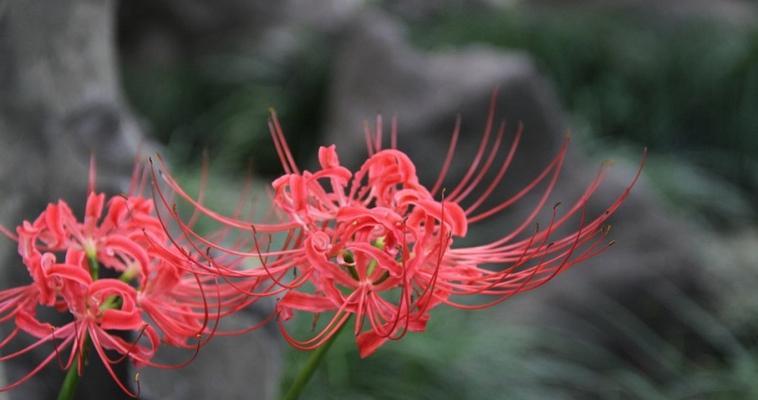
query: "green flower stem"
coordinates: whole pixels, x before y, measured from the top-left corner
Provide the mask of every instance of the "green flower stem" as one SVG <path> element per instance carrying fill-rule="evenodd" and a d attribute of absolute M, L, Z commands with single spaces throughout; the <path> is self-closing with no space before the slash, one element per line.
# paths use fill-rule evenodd
<path fill-rule="evenodd" d="M 97 251 L 95 246 L 91 240 L 86 240 L 84 246 L 85 254 L 88 260 L 91 276 L 93 281 L 99 279 L 99 264 L 97 260 Z"/>
<path fill-rule="evenodd" d="M 306 363 L 300 371 L 282 400 L 297 400 L 320 364 L 325 355 L 341 332 L 347 324 L 347 320 L 328 341 L 311 353 Z"/>
<path fill-rule="evenodd" d="M 58 395 L 57 400 L 73 400 L 80 378 L 77 367 L 77 362 L 73 362 L 66 374 Z M 97 280 L 99 276 L 99 264 L 96 257 L 96 252 L 92 251 L 87 251 L 87 256 L 91 275 L 93 280 Z M 82 362 L 86 363 L 87 354 L 90 343 L 90 340 L 87 333 L 84 332 L 85 337 L 82 349 L 80 349 Z"/>
<path fill-rule="evenodd" d="M 80 376 L 77 369 L 77 364 L 75 361 L 69 368 L 67 372 L 57 398 L 57 400 L 73 400 L 76 389 L 80 380 Z M 90 343 L 88 335 L 85 339 L 84 344 L 82 359 L 86 361 L 87 350 Z"/>
<path fill-rule="evenodd" d="M 76 366 L 75 362 L 69 369 L 66 375 L 60 390 L 57 400 L 73 400 L 75 391 L 77 386 L 80 379 Z"/>

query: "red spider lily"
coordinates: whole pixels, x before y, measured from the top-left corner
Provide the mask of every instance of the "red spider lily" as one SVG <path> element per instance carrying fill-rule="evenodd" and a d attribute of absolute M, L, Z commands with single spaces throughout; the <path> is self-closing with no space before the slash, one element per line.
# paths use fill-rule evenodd
<path fill-rule="evenodd" d="M 409 331 L 423 331 L 434 307 L 444 304 L 463 309 L 476 309 L 492 306 L 516 294 L 536 288 L 571 267 L 608 249 L 606 221 L 615 213 L 639 177 L 641 167 L 629 185 L 603 213 L 589 220 L 585 215 L 585 205 L 604 179 L 606 170 L 604 166 L 582 194 L 561 216 L 556 205 L 546 229 L 530 232 L 555 187 L 568 147 L 567 139 L 553 159 L 531 183 L 511 197 L 493 203 L 491 196 L 500 185 L 513 159 L 523 131 L 520 125 L 503 159 L 496 164 L 505 133 L 505 123 L 493 130 L 494 96 L 486 127 L 474 159 L 461 180 L 448 191 L 442 189 L 455 152 L 460 126 L 458 122 L 437 180 L 429 189 L 418 181 L 415 164 L 397 148 L 396 126 L 393 120 L 389 149 L 383 149 L 381 118 L 374 133 L 366 129 L 368 158 L 355 173 L 341 165 L 334 145 L 319 148 L 319 170 L 301 172 L 295 163 L 273 111 L 269 126 L 285 174 L 273 182 L 273 209 L 279 220 L 259 224 L 219 214 L 188 195 L 167 172 L 162 175 L 169 189 L 203 215 L 227 228 L 252 232 L 253 242 L 248 251 L 200 236 L 176 213 L 171 213 L 183 235 L 196 251 L 257 259 L 260 267 L 244 269 L 207 258 L 218 275 L 271 282 L 246 293 L 253 296 L 282 295 L 277 306 L 279 325 L 286 340 L 298 349 L 311 350 L 323 345 L 353 317 L 354 332 L 361 357 L 367 357 L 388 340 L 401 338 Z M 513 229 L 483 244 L 466 247 L 456 245 L 456 240 L 468 235 L 470 226 L 494 216 L 523 199 L 541 185 L 545 187 L 525 220 Z M 332 316 L 311 338 L 302 341 L 291 336 L 285 322 L 297 312 L 314 314 L 314 326 L 320 314 Z M 580 220 L 577 230 L 567 234 L 556 234 L 571 218 Z M 175 209 L 158 188 L 167 209 Z M 475 301 L 490 297 L 479 304 L 465 299 L 471 295 Z M 273 242 L 282 244 L 272 251 Z"/>
<path fill-rule="evenodd" d="M 138 366 L 177 368 L 187 364 L 166 365 L 155 362 L 153 358 L 161 344 L 198 351 L 214 334 L 219 319 L 244 307 L 251 302 L 248 297 L 225 283 L 218 283 L 216 277 L 199 271 L 186 257 L 187 251 L 170 239 L 156 213 L 152 200 L 141 196 L 147 178 L 136 166 L 129 194 L 109 198 L 94 192 L 94 166 L 91 166 L 90 185 L 83 222 L 79 221 L 64 200 L 49 205 L 34 222 L 24 221 L 13 233 L 2 227 L 5 235 L 18 242 L 18 252 L 32 279 L 30 284 L 0 291 L 0 322 L 13 322 L 15 326 L 9 335 L 0 342 L 0 349 L 11 347 L 20 334 L 37 339 L 32 344 L 0 357 L 0 361 L 14 359 L 46 345 L 52 345 L 53 350 L 42 362 L 25 375 L 0 390 L 9 390 L 20 385 L 57 358 L 63 368 L 76 368 L 81 375 L 87 346 L 91 343 L 111 376 L 125 393 L 137 397 L 115 374 L 111 365 L 129 359 Z M 39 320 L 38 311 L 41 307 L 71 316 L 71 322 L 58 326 Z M 100 265 L 109 271 L 118 278 L 100 278 Z M 124 336 L 133 336 L 133 341 L 124 340 Z"/>

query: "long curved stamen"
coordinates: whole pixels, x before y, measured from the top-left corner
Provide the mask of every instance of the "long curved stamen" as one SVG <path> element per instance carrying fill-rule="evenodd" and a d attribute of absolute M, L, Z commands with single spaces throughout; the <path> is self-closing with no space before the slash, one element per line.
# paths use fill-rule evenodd
<path fill-rule="evenodd" d="M 505 132 L 506 126 L 505 122 L 502 122 L 497 131 L 494 142 L 487 158 L 479 173 L 476 176 L 457 196 L 453 197 L 451 196 L 449 200 L 458 203 L 463 202 L 470 193 L 477 187 L 491 167 L 498 152 Z"/>
<path fill-rule="evenodd" d="M 434 197 L 441 187 L 446 177 L 452 162 L 461 128 L 461 117 L 459 114 L 456 118 L 455 125 L 444 161 L 435 183 L 430 191 L 431 195 Z"/>
<path fill-rule="evenodd" d="M 208 179 L 208 168 L 209 170 L 208 162 L 209 164 L 207 151 L 204 151 L 201 160 L 201 164 L 198 193 L 197 196 L 197 203 L 203 204 L 205 196 L 206 187 Z M 192 214 L 187 224 L 187 225 L 191 227 L 195 225 L 200 216 L 200 212 L 196 209 L 194 209 Z"/>
<path fill-rule="evenodd" d="M 25 383 L 31 378 L 38 373 L 50 363 L 56 356 L 56 354 L 69 345 L 73 338 L 74 337 L 67 337 L 63 342 L 56 346 L 55 351 L 53 352 L 44 359 L 36 366 L 25 375 L 13 382 L 7 385 L 0 388 L 0 392 L 3 392 L 11 390 Z"/>
<path fill-rule="evenodd" d="M 278 152 L 283 166 L 285 170 L 285 172 L 299 174 L 300 172 L 294 160 L 281 128 L 276 112 L 272 109 L 270 109 L 269 129 Z"/>
<path fill-rule="evenodd" d="M 94 153 L 90 155 L 89 164 L 88 180 L 87 191 L 87 195 L 91 194 L 95 192 L 96 176 L 96 166 Z"/>
<path fill-rule="evenodd" d="M 483 204 L 499 184 L 502 180 L 512 161 L 519 144 L 523 131 L 523 125 L 520 121 L 513 141 L 505 160 L 501 165 L 500 168 L 490 184 L 474 203 L 464 210 L 466 215 L 470 214 Z"/>
<path fill-rule="evenodd" d="M 515 195 L 490 209 L 474 216 L 468 218 L 469 223 L 474 223 L 487 218 L 505 209 L 521 199 L 552 172 L 552 176 L 546 189 L 536 207 L 534 207 L 533 215 L 535 216 L 544 205 L 553 189 L 556 183 L 564 161 L 566 152 L 568 148 L 568 141 L 565 141 L 559 152 L 557 157 L 545 168 L 539 176 Z M 528 218 L 528 223 L 526 220 L 522 225 L 521 230 L 532 222 L 533 218 Z"/>
<path fill-rule="evenodd" d="M 107 361 L 108 359 L 100 341 L 99 332 L 96 328 L 89 328 L 90 334 L 91 339 L 96 352 L 103 361 L 103 365 L 110 376 L 119 388 L 130 397 L 136 398 L 136 394 L 129 390 L 112 368 L 111 364 Z"/>
<path fill-rule="evenodd" d="M 474 174 L 481 161 L 491 134 L 494 123 L 494 116 L 496 103 L 495 100 L 497 95 L 497 91 L 493 91 L 483 135 L 473 160 L 462 179 L 450 194 L 450 198 L 455 199 L 456 197 L 466 186 Z"/>
<path fill-rule="evenodd" d="M 395 115 L 394 114 L 391 120 L 391 126 L 390 143 L 391 149 L 397 149 L 397 139 L 398 131 L 397 120 L 397 116 Z"/>

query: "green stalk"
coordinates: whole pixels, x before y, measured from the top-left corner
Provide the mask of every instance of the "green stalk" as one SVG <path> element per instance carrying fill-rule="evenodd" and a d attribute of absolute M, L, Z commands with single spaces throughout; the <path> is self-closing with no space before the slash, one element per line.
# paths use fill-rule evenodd
<path fill-rule="evenodd" d="M 58 395 L 57 400 L 74 400 L 74 395 L 80 379 L 76 366 L 74 362 L 68 370 Z"/>
<path fill-rule="evenodd" d="M 320 364 L 325 355 L 341 332 L 347 324 L 347 320 L 328 341 L 311 353 L 306 363 L 299 372 L 295 380 L 285 395 L 281 400 L 297 400 Z"/>
<path fill-rule="evenodd" d="M 66 374 L 58 395 L 57 400 L 73 400 L 80 378 L 77 368 L 77 362 L 73 362 Z M 99 265 L 96 256 L 96 252 L 92 251 L 88 251 L 87 254 L 90 271 L 93 280 L 97 280 L 99 275 Z M 81 362 L 85 364 L 90 341 L 86 332 L 84 332 L 85 337 L 83 342 L 84 344 L 81 350 Z"/>
<path fill-rule="evenodd" d="M 57 398 L 57 400 L 73 400 L 76 389 L 80 380 L 80 376 L 77 369 L 77 364 L 75 361 L 70 367 L 67 372 Z M 86 333 L 81 357 L 83 363 L 86 361 L 90 340 Z"/>

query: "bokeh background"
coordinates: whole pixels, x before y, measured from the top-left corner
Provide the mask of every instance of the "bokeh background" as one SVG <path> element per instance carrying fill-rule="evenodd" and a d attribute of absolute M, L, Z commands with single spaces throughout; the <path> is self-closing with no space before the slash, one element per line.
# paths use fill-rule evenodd
<path fill-rule="evenodd" d="M 758 2 L 743 0 L 441 0 L 207 1 L 197 0 L 71 0 L 54 4 L 38 1 L 0 1 L 0 135 L 2 142 L 3 224 L 13 225 L 58 196 L 82 200 L 88 153 L 96 151 L 106 188 L 117 191 L 138 148 L 161 152 L 186 185 L 197 185 L 203 151 L 209 154 L 213 205 L 230 210 L 250 169 L 259 191 L 281 172 L 265 123 L 270 108 L 276 109 L 299 164 L 312 167 L 318 145 L 336 143 L 344 161 L 355 166 L 364 155 L 362 123 L 380 114 L 398 117 L 401 147 L 413 156 L 423 179 L 434 179 L 457 115 L 462 115 L 464 137 L 455 174 L 461 174 L 479 139 L 492 89 L 499 88 L 498 115 L 506 119 L 511 136 L 519 120 L 525 125 L 525 139 L 504 195 L 523 186 L 546 164 L 567 132 L 572 136 L 571 156 L 553 200 L 571 203 L 607 158 L 616 161 L 608 182 L 589 207 L 600 211 L 630 182 L 646 145 L 650 154 L 640 183 L 614 219 L 612 250 L 539 289 L 483 312 L 436 309 L 427 331 L 387 345 L 367 360 L 360 360 L 350 334 L 340 338 L 303 398 L 314 399 L 758 399 L 758 216 L 754 207 L 758 193 Z M 287 348 L 273 329 L 230 340 L 221 338 L 187 371 L 142 372 L 144 398 L 274 398 L 308 355 Z M 513 227 L 528 209 L 515 209 L 475 230 L 482 240 Z M 85 378 L 88 398 L 101 398 L 109 383 Z M 17 280 L 11 246 L 6 246 L 5 280 Z M 14 398 L 46 398 L 43 389 L 26 389 Z M 56 387 L 63 374 L 51 370 L 43 386 Z"/>

